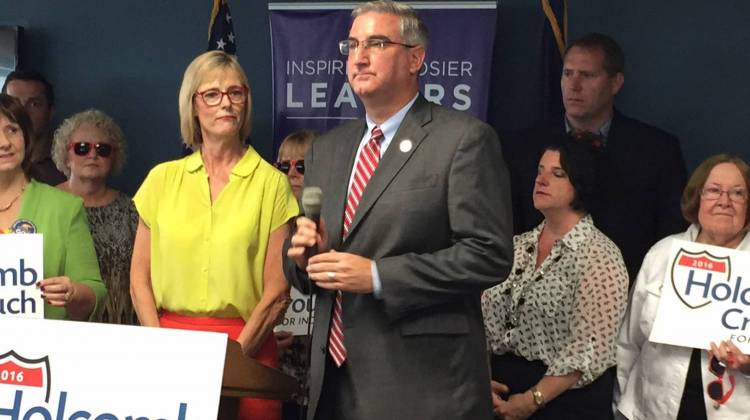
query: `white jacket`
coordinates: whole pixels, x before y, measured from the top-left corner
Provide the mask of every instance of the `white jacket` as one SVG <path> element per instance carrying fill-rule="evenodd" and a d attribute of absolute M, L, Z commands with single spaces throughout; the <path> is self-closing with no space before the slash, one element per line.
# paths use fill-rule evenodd
<path fill-rule="evenodd" d="M 688 348 L 649 342 L 649 338 L 661 295 L 661 287 L 669 265 L 668 256 L 674 239 L 694 241 L 699 231 L 697 226 L 691 225 L 686 232 L 664 238 L 650 249 L 638 274 L 629 306 L 617 340 L 617 381 L 614 396 L 616 418 L 635 420 L 676 420 L 679 409 L 692 351 Z M 750 379 L 739 372 L 727 370 L 727 374 L 732 373 L 736 379 L 736 389 L 728 401 L 717 410 L 713 406 L 713 401 L 704 394 L 708 420 L 750 420 Z M 701 361 L 704 392 L 708 383 L 717 378 L 707 370 L 708 352 L 703 350 Z M 737 250 L 750 250 L 750 235 L 745 235 Z M 725 375 L 725 393 L 728 389 L 729 382 Z"/>

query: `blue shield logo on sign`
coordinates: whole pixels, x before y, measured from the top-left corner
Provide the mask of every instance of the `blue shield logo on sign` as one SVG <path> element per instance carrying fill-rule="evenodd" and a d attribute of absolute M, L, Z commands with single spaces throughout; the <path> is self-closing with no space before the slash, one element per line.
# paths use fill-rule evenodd
<path fill-rule="evenodd" d="M 717 285 L 724 283 L 724 286 L 728 285 L 731 277 L 731 262 L 729 257 L 719 257 L 704 251 L 695 253 L 680 249 L 672 263 L 671 282 L 676 294 L 683 304 L 692 309 L 696 309 L 706 306 L 712 302 L 711 296 Z"/>

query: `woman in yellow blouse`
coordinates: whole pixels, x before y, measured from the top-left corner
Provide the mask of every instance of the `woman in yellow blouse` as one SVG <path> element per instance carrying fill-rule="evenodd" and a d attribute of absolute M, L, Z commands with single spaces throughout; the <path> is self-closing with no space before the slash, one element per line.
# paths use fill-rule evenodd
<path fill-rule="evenodd" d="M 160 164 L 153 168 L 134 198 L 140 218 L 137 230 L 131 270 L 131 294 L 141 325 L 226 332 L 241 344 L 244 354 L 272 367 L 278 367 L 277 347 L 271 330 L 284 311 L 288 300 L 288 286 L 281 271 L 281 244 L 288 234 L 287 221 L 298 214 L 299 209 L 285 176 L 263 160 L 255 150 L 243 144 L 250 132 L 251 102 L 247 78 L 235 57 L 219 51 L 211 51 L 198 56 L 186 69 L 179 95 L 181 133 L 184 143 L 195 151 L 183 159 Z M 280 403 L 276 401 L 242 399 L 239 419 L 280 419 Z"/>

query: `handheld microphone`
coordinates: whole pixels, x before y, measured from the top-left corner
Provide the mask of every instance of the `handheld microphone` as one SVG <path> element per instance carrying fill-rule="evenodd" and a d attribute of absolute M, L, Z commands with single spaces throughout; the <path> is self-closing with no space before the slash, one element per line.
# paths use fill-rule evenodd
<path fill-rule="evenodd" d="M 305 217 L 311 219 L 316 225 L 316 229 L 319 229 L 322 195 L 322 190 L 318 187 L 305 187 L 301 199 L 303 209 Z M 317 254 L 317 245 L 307 248 L 306 255 L 308 258 L 313 255 Z"/>
<path fill-rule="evenodd" d="M 305 187 L 301 199 L 303 209 L 305 216 L 313 221 L 316 225 L 316 230 L 319 229 L 322 197 L 322 190 L 318 187 Z M 312 303 L 313 289 L 312 282 L 308 276 L 307 280 L 309 293 L 306 307 L 308 308 L 307 321 L 307 338 L 308 342 L 307 351 L 307 357 L 305 365 L 305 372 L 309 372 L 310 368 L 312 345 L 312 340 L 311 336 L 312 332 Z M 317 253 L 317 245 L 314 245 L 306 249 L 305 256 L 309 258 Z M 305 413 L 305 409 L 300 409 L 299 416 L 299 420 L 303 420 Z M 309 397 L 307 394 L 305 397 Z"/>

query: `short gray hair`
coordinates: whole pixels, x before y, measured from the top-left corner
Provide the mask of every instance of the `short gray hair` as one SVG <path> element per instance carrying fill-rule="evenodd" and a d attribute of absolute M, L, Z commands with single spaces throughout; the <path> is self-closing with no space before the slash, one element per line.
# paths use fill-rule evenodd
<path fill-rule="evenodd" d="M 57 168 L 69 178 L 70 176 L 70 167 L 68 163 L 68 155 L 67 153 L 72 134 L 82 125 L 87 123 L 92 125 L 103 131 L 114 146 L 112 174 L 119 174 L 121 171 L 127 159 L 127 145 L 122 130 L 111 117 L 102 111 L 95 109 L 89 109 L 85 111 L 77 113 L 66 119 L 54 133 L 52 151 L 52 158 Z"/>
<path fill-rule="evenodd" d="M 413 8 L 407 5 L 401 3 L 388 0 L 378 0 L 365 3 L 359 6 L 352 11 L 352 19 L 367 13 L 379 13 L 395 15 L 400 18 L 400 31 L 404 43 L 411 45 L 418 45 L 426 49 L 428 45 L 428 31 L 424 23 Z"/>

